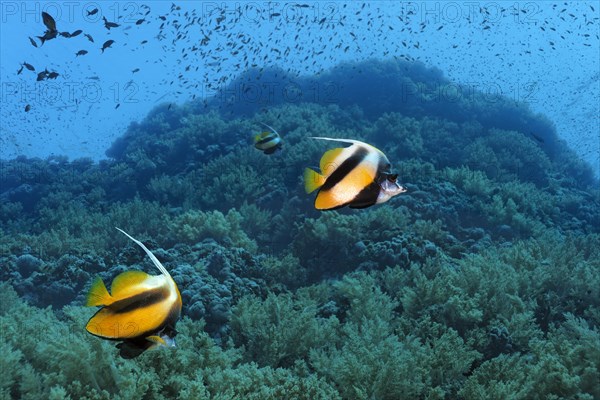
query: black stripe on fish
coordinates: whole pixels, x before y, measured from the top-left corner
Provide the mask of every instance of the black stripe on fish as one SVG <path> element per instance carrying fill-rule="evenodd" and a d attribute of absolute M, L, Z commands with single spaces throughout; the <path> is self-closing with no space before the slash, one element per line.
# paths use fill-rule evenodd
<path fill-rule="evenodd" d="M 380 183 L 383 180 L 387 179 L 387 172 L 389 172 L 391 168 L 391 164 L 383 157 L 379 161 L 377 171 L 377 176 L 373 182 L 362 190 L 357 195 L 348 205 L 351 208 L 366 208 L 376 204 L 377 200 L 382 189 Z"/>
<path fill-rule="evenodd" d="M 380 185 L 375 181 L 374 181 L 358 193 L 353 200 L 348 203 L 349 208 L 366 208 L 376 204 L 377 199 L 380 193 L 381 189 Z"/>
<path fill-rule="evenodd" d="M 272 134 L 271 134 L 255 143 L 256 147 L 257 146 L 264 144 L 265 144 L 278 138 L 276 135 Z"/>
<path fill-rule="evenodd" d="M 326 180 L 321 188 L 321 190 L 325 191 L 330 190 L 338 183 L 342 180 L 365 159 L 369 152 L 368 150 L 362 147 L 358 147 L 358 148 L 352 155 L 342 162 L 342 163 Z"/>
<path fill-rule="evenodd" d="M 271 147 L 264 150 L 264 154 L 272 154 L 276 152 L 280 147 L 278 143 L 277 145 Z"/>
<path fill-rule="evenodd" d="M 170 294 L 168 290 L 164 287 L 160 287 L 137 294 L 125 299 L 119 300 L 107 307 L 116 314 L 120 314 L 138 310 L 158 303 L 168 298 Z"/>

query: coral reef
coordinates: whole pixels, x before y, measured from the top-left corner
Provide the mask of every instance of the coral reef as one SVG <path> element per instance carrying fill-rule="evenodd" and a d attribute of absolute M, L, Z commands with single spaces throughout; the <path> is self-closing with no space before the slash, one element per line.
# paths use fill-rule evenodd
<path fill-rule="evenodd" d="M 195 102 L 173 107 L 159 106 L 112 144 L 102 161 L 60 158 L 0 160 L 0 333 L 0 398 L 103 399 L 181 398 L 248 399 L 343 399 L 600 398 L 600 190 L 592 173 L 559 138 L 550 122 L 511 100 L 499 98 L 492 102 L 480 93 L 449 100 L 438 93 L 457 88 L 440 73 L 416 62 L 374 62 L 341 65 L 318 77 L 300 77 L 293 82 L 306 96 L 312 88 L 333 84 L 335 97 L 315 96 L 292 103 L 276 96 L 268 108 L 254 102 L 223 103 L 218 94 L 205 107 Z M 177 327 L 177 348 L 151 351 L 135 360 L 120 360 L 112 344 L 87 334 L 83 326 L 94 311 L 80 306 L 96 274 L 108 281 L 127 269 L 153 271 L 143 252 L 115 232 L 119 226 L 144 242 L 170 271 L 183 296 L 183 316 Z M 317 212 L 301 184 L 302 168 L 313 166 L 328 147 L 310 136 L 348 137 L 368 141 L 384 151 L 408 191 L 383 205 L 366 209 Z M 263 122 L 277 128 L 285 146 L 269 157 L 253 148 L 250 139 Z M 276 69 L 246 71 L 231 85 L 252 81 L 285 84 L 292 78 Z"/>

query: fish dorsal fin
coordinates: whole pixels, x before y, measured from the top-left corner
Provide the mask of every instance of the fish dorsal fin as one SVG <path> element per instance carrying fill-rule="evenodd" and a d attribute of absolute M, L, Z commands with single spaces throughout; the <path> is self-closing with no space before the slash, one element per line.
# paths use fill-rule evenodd
<path fill-rule="evenodd" d="M 272 132 L 268 132 L 266 131 L 256 135 L 255 134 L 254 141 L 257 142 L 261 140 L 264 139 L 270 135 L 272 134 Z"/>
<path fill-rule="evenodd" d="M 376 147 L 364 142 L 358 140 L 350 139 L 335 138 L 321 137 L 312 137 L 310 138 L 322 140 L 332 141 L 351 144 L 355 145 L 362 146 L 370 150 L 375 151 L 383 155 L 383 152 L 377 148 Z"/>
<path fill-rule="evenodd" d="M 96 277 L 92 284 L 92 285 L 86 299 L 86 306 L 106 306 L 112 304 L 114 300 L 108 291 L 104 283 L 100 277 Z"/>
<path fill-rule="evenodd" d="M 153 263 L 160 271 L 163 275 L 171 280 L 172 280 L 172 278 L 169 273 L 160 262 L 154 255 L 143 243 L 129 235 L 129 234 L 119 228 L 115 228 L 124 234 L 141 247 L 146 253 L 149 256 Z"/>
<path fill-rule="evenodd" d="M 135 290 L 145 281 L 150 277 L 148 274 L 142 271 L 127 271 L 120 274 L 112 280 L 111 289 L 111 293 L 112 297 L 119 299 L 120 298 L 126 297 L 132 293 L 132 288 L 134 292 Z"/>
<path fill-rule="evenodd" d="M 339 160 L 339 157 L 346 148 L 335 148 L 329 150 L 324 153 L 320 161 L 320 168 L 321 172 L 324 176 L 328 176 L 332 174 L 339 166 L 343 160 Z"/>
<path fill-rule="evenodd" d="M 382 151 L 375 147 L 367 143 L 361 141 L 350 139 L 343 139 L 323 137 L 311 137 L 315 139 L 325 140 L 352 144 L 352 146 L 344 148 L 341 148 L 341 151 L 346 151 L 348 155 L 355 151 L 356 147 L 361 147 L 365 149 L 369 152 L 377 155 L 377 159 L 370 159 L 378 164 L 379 164 L 379 158 L 384 164 L 389 164 L 389 161 L 386 156 Z M 322 168 L 322 172 L 327 176 L 328 175 Z M 322 157 L 321 164 L 324 162 Z M 331 168 L 331 164 L 329 164 L 329 168 Z M 327 154 L 326 152 L 323 157 Z M 329 174 L 332 172 L 330 170 Z"/>

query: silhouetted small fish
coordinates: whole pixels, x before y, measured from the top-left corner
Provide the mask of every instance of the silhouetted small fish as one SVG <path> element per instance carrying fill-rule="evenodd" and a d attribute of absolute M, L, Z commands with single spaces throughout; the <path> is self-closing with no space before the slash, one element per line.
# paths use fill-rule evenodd
<path fill-rule="evenodd" d="M 93 43 L 94 42 L 93 37 L 89 34 L 84 34 L 84 35 L 89 41 Z"/>
<path fill-rule="evenodd" d="M 120 103 L 118 103 L 115 107 L 115 109 L 118 109 L 120 107 Z"/>
<path fill-rule="evenodd" d="M 23 70 L 24 67 L 22 65 L 21 68 L 19 68 L 18 72 L 17 70 L 17 75 L 21 74 Z"/>
<path fill-rule="evenodd" d="M 75 37 L 82 33 L 82 30 L 77 30 L 73 32 L 70 35 L 70 37 Z"/>
<path fill-rule="evenodd" d="M 42 72 L 38 73 L 36 81 L 41 81 L 46 79 L 47 77 L 48 71 L 40 71 Z"/>
<path fill-rule="evenodd" d="M 67 38 L 70 38 L 71 36 L 72 35 L 68 32 L 60 32 L 60 34 L 59 32 L 60 36 Z"/>
<path fill-rule="evenodd" d="M 105 49 L 109 48 L 115 41 L 113 40 L 107 40 L 103 45 L 101 49 L 102 53 L 103 53 Z"/>
<path fill-rule="evenodd" d="M 121 26 L 118 24 L 113 22 L 109 22 L 104 16 L 103 18 L 105 27 L 109 30 L 112 28 L 115 28 Z"/>
<path fill-rule="evenodd" d="M 49 31 L 53 32 L 57 31 L 56 27 L 56 23 L 52 16 L 45 12 L 42 12 L 42 16 L 44 25 L 46 26 Z"/>
<path fill-rule="evenodd" d="M 33 46 L 37 48 L 38 47 L 36 42 L 35 41 L 35 40 L 30 37 L 29 38 L 30 42 Z"/>
<path fill-rule="evenodd" d="M 25 112 L 29 112 L 31 108 L 31 107 L 28 103 L 25 107 Z"/>
<path fill-rule="evenodd" d="M 26 62 L 25 61 L 22 65 L 30 71 L 35 71 L 35 68 L 30 64 Z"/>
<path fill-rule="evenodd" d="M 140 19 L 136 21 L 136 25 L 139 25 L 143 23 L 144 21 L 145 23 L 145 19 Z"/>
<path fill-rule="evenodd" d="M 138 68 L 134 68 L 136 69 L 132 70 L 132 74 L 133 73 L 139 72 L 140 69 Z"/>
<path fill-rule="evenodd" d="M 87 16 L 91 16 L 96 14 L 98 11 L 98 9 L 96 8 L 92 10 L 87 12 Z"/>
<path fill-rule="evenodd" d="M 89 52 L 85 50 L 79 50 L 76 54 L 76 56 L 80 56 L 85 55 Z"/>
<path fill-rule="evenodd" d="M 147 43 L 148 41 L 147 40 L 143 40 L 140 44 L 142 44 L 142 45 Z"/>
<path fill-rule="evenodd" d="M 47 78 L 50 79 L 55 79 L 60 75 L 56 72 L 50 72 L 47 74 Z"/>
<path fill-rule="evenodd" d="M 37 36 L 40 41 L 42 46 L 45 42 L 46 41 L 56 38 L 58 34 L 58 31 L 46 31 L 44 35 L 42 36 Z"/>

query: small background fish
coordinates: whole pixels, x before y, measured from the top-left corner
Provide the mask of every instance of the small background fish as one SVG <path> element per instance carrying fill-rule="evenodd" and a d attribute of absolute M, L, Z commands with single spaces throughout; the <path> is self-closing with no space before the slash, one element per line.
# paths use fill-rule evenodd
<path fill-rule="evenodd" d="M 259 134 L 255 135 L 254 140 L 254 146 L 258 149 L 262 151 L 266 154 L 272 154 L 278 150 L 282 148 L 282 141 L 280 135 L 273 128 L 268 125 L 261 122 L 262 125 L 269 129 L 269 131 L 266 131 Z"/>

